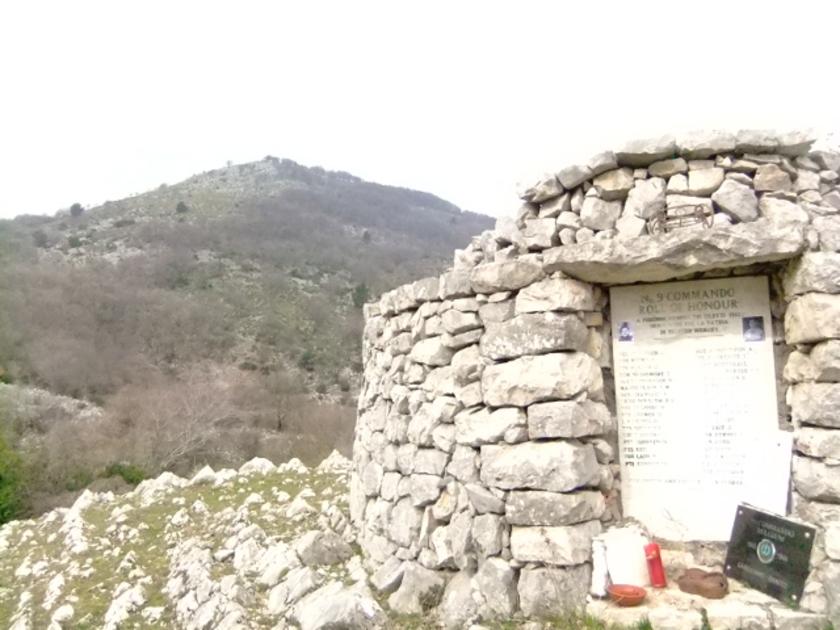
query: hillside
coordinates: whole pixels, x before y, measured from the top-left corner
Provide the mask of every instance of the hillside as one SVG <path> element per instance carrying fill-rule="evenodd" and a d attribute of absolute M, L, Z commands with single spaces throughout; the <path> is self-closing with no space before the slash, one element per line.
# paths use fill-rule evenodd
<path fill-rule="evenodd" d="M 104 410 L 83 432 L 60 421 L 21 421 L 9 396 L 0 391 L 0 434 L 24 453 L 37 482 L 30 483 L 30 493 L 78 491 L 116 462 L 128 463 L 151 475 L 165 469 L 183 473 L 200 464 L 236 465 L 257 454 L 278 461 L 295 456 L 314 463 L 338 446 L 346 453 L 350 444 L 360 361 L 361 304 L 387 288 L 445 269 L 454 250 L 491 225 L 490 217 L 466 212 L 428 193 L 370 183 L 353 176 L 268 157 L 256 163 L 228 166 L 135 196 L 83 210 L 80 205 L 51 217 L 24 216 L 0 223 L 0 380 L 94 403 Z"/>
<path fill-rule="evenodd" d="M 444 625 L 448 628 L 559 630 L 607 630 L 605 623 L 575 615 L 542 623 L 497 619 L 475 580 L 452 579 L 446 587 L 438 575 L 413 562 L 393 561 L 371 574 L 356 546 L 350 515 L 348 480 L 351 463 L 334 452 L 317 467 L 308 468 L 296 460 L 276 466 L 265 460 L 252 460 L 236 470 L 203 468 L 188 480 L 168 473 L 144 482 L 129 494 L 84 492 L 71 508 L 52 511 L 35 520 L 12 522 L 0 527 L 0 625 L 16 630 L 59 629 L 180 628 L 199 630 L 289 629 L 324 630 L 340 628 L 414 630 Z"/>

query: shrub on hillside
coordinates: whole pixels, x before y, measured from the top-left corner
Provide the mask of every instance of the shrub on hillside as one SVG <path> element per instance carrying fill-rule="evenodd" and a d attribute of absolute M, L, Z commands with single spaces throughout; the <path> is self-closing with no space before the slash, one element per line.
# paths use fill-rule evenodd
<path fill-rule="evenodd" d="M 70 208 L 70 212 L 71 216 L 75 217 L 79 217 L 85 211 L 81 204 L 77 202 L 77 203 L 72 204 Z"/>
<path fill-rule="evenodd" d="M 24 478 L 22 461 L 3 436 L 0 434 L 0 525 L 13 519 L 20 514 L 23 507 Z"/>
<path fill-rule="evenodd" d="M 189 207 L 183 201 L 179 201 L 177 205 L 176 206 L 176 213 L 181 214 L 186 213 L 189 211 Z"/>

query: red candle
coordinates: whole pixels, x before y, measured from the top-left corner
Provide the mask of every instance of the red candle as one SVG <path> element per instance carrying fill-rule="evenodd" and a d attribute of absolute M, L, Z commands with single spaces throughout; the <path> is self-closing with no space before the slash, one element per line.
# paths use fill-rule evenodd
<path fill-rule="evenodd" d="M 653 542 L 644 547 L 648 568 L 651 585 L 655 588 L 664 588 L 666 585 L 665 571 L 662 562 L 660 548 L 657 543 Z"/>

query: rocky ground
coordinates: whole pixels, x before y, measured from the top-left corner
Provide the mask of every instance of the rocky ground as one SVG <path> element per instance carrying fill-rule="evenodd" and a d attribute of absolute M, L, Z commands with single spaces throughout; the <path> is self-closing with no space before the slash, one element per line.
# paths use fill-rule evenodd
<path fill-rule="evenodd" d="M 400 616 L 388 611 L 385 596 L 377 595 L 367 582 L 385 578 L 367 574 L 347 517 L 349 462 L 335 452 L 318 467 L 310 470 L 296 460 L 277 466 L 264 459 L 255 459 L 236 470 L 202 469 L 190 480 L 167 473 L 144 482 L 126 495 L 85 492 L 71 508 L 54 510 L 35 520 L 11 522 L 0 528 L 0 626 L 20 630 L 149 628 L 232 629 L 259 628 L 428 628 L 431 615 Z M 562 622 L 562 627 L 602 628 L 596 622 L 582 619 Z M 418 581 L 418 598 L 426 597 Z M 507 622 L 492 627 L 517 627 Z"/>

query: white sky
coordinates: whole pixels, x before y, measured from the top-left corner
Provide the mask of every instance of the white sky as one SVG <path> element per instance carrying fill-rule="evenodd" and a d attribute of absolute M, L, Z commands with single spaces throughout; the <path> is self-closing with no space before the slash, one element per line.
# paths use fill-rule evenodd
<path fill-rule="evenodd" d="M 515 185 L 630 139 L 700 128 L 813 128 L 825 135 L 838 129 L 837 30 L 840 4 L 831 1 L 741 2 L 446 2 L 255 2 L 241 1 L 45 2 L 20 0 L 0 4 L 0 218 L 23 213 L 51 213 L 76 201 L 88 205 L 119 198 L 232 162 L 259 160 L 267 154 L 352 173 L 369 180 L 430 191 L 466 209 L 499 215 L 516 209 Z"/>

